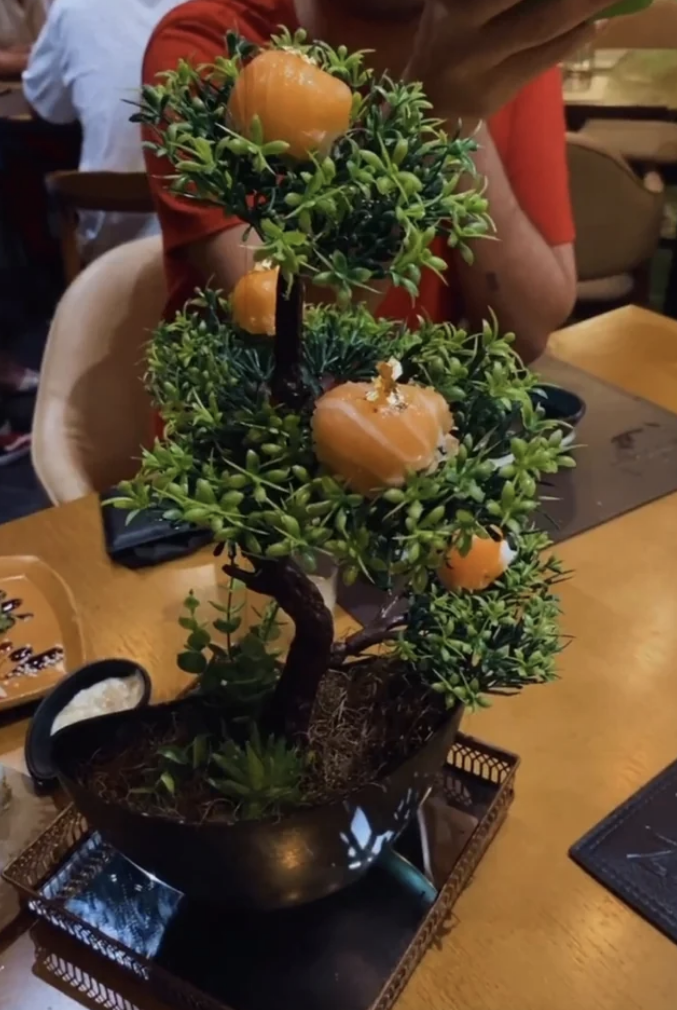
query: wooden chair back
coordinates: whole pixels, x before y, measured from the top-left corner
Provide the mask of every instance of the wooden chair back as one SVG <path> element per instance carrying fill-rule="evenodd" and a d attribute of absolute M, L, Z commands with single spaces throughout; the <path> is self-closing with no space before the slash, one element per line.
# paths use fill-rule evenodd
<path fill-rule="evenodd" d="M 75 170 L 54 172 L 47 176 L 46 181 L 48 191 L 58 215 L 63 264 L 66 282 L 70 284 L 84 267 L 77 240 L 78 211 L 92 211 L 151 214 L 154 208 L 147 176 L 142 172 L 120 172 L 102 171 L 84 172 Z"/>

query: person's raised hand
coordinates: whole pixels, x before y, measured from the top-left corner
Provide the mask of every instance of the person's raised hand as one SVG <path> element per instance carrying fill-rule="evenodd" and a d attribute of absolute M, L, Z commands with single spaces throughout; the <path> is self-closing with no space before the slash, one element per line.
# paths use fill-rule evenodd
<path fill-rule="evenodd" d="M 408 80 L 421 81 L 438 117 L 450 119 L 484 119 L 511 100 L 524 85 L 594 37 L 596 30 L 593 18 L 608 5 L 608 0 L 426 0 L 406 74 Z"/>

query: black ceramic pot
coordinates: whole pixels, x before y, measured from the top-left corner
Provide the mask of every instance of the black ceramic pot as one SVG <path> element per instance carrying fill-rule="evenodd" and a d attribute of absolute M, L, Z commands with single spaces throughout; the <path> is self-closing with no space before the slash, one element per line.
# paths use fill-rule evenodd
<path fill-rule="evenodd" d="M 169 706 L 165 705 L 105 716 L 65 728 L 53 737 L 52 757 L 62 783 L 89 824 L 134 864 L 191 898 L 245 908 L 272 909 L 307 903 L 337 891 L 361 878 L 387 845 L 391 845 L 413 816 L 443 764 L 456 735 L 462 714 L 462 705 L 451 711 L 447 721 L 421 750 L 376 784 L 366 786 L 340 801 L 317 808 L 302 810 L 277 820 L 245 821 L 232 825 L 214 823 L 196 824 L 143 814 L 106 800 L 74 780 L 74 772 L 102 746 L 115 740 L 120 730 L 142 734 Z"/>

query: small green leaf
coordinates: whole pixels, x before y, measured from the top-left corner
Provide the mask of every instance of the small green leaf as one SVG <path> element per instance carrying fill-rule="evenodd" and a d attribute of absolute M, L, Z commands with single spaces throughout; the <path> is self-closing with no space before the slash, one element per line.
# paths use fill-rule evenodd
<path fill-rule="evenodd" d="M 406 500 L 406 494 L 400 488 L 392 488 L 384 492 L 383 496 L 385 500 L 392 504 L 398 504 Z"/>
<path fill-rule="evenodd" d="M 189 610 L 191 614 L 195 613 L 199 606 L 199 601 L 192 591 L 191 591 L 184 601 L 184 607 Z"/>
<path fill-rule="evenodd" d="M 162 757 L 171 762 L 178 765 L 185 765 L 189 763 L 188 755 L 178 747 L 167 746 L 159 749 L 158 754 Z"/>
<path fill-rule="evenodd" d="M 217 499 L 214 490 L 208 481 L 201 478 L 197 480 L 196 489 L 196 496 L 199 501 L 208 504 L 215 504 Z"/>
<path fill-rule="evenodd" d="M 189 649 L 198 651 L 203 649 L 208 646 L 212 638 L 206 629 L 198 627 L 191 633 L 187 641 Z"/>
<path fill-rule="evenodd" d="M 240 628 L 241 624 L 241 618 L 237 617 L 223 619 L 219 618 L 213 621 L 213 626 L 219 633 L 227 635 L 232 634 Z"/>
<path fill-rule="evenodd" d="M 288 556 L 291 552 L 292 547 L 286 540 L 278 543 L 269 545 L 266 549 L 266 557 L 273 559 L 280 558 Z"/>
<path fill-rule="evenodd" d="M 252 787 L 255 790 L 259 790 L 263 787 L 265 778 L 264 770 L 262 762 L 251 743 L 247 743 L 246 748 L 247 764 Z"/>
<path fill-rule="evenodd" d="M 345 585 L 350 586 L 354 584 L 359 576 L 359 569 L 353 565 L 348 565 L 342 571 L 342 578 Z"/>
<path fill-rule="evenodd" d="M 261 153 L 266 157 L 283 155 L 288 150 L 290 145 L 286 142 L 282 141 L 271 141 L 264 144 L 261 149 Z"/>
<path fill-rule="evenodd" d="M 257 145 L 262 145 L 264 140 L 263 130 L 260 118 L 258 115 L 254 115 L 251 119 L 249 129 L 249 135 L 253 143 Z"/>
<path fill-rule="evenodd" d="M 179 668 L 184 672 L 195 675 L 201 675 L 207 669 L 207 659 L 199 652 L 189 652 L 187 651 L 179 654 L 177 661 Z"/>
<path fill-rule="evenodd" d="M 205 507 L 191 507 L 184 512 L 184 520 L 189 523 L 201 524 L 206 522 L 210 519 L 211 513 L 209 509 Z"/>
<path fill-rule="evenodd" d="M 161 774 L 159 781 L 170 795 L 174 796 L 176 791 L 176 786 L 174 778 L 167 770 Z"/>

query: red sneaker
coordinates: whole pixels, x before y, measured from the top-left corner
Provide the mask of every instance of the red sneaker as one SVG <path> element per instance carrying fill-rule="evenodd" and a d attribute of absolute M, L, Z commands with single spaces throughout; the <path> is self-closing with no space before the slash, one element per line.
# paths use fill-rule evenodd
<path fill-rule="evenodd" d="M 9 422 L 0 425 L 0 467 L 11 463 L 30 453 L 31 445 L 31 433 L 18 433 L 13 430 Z"/>

